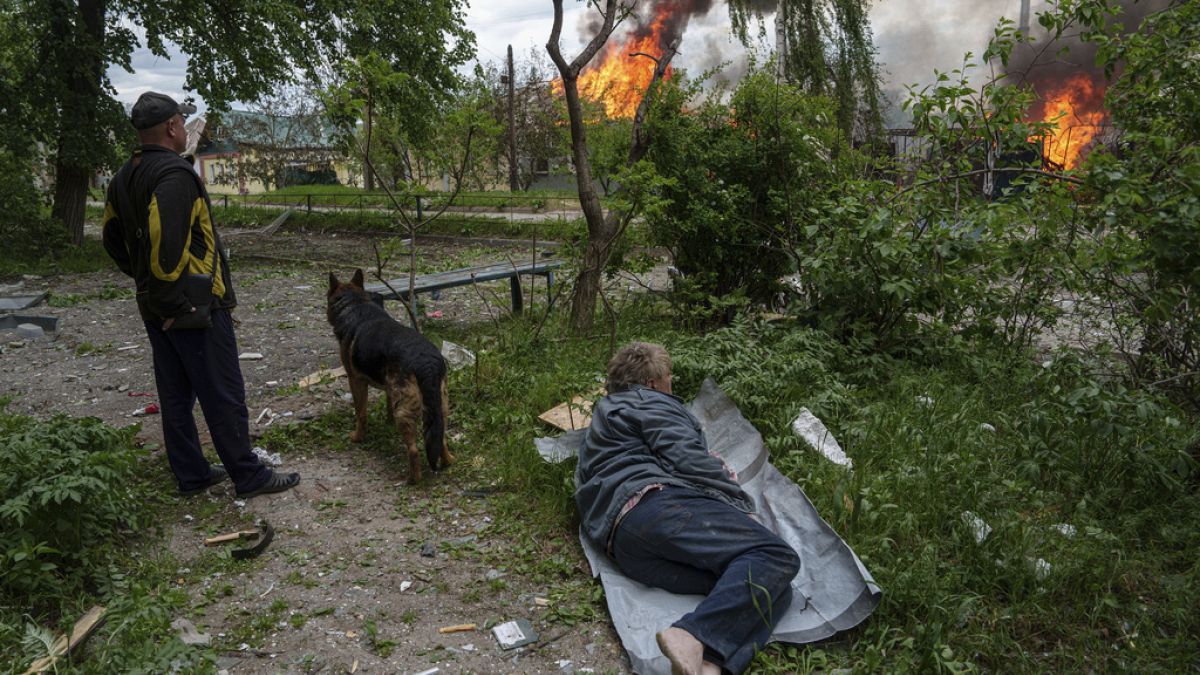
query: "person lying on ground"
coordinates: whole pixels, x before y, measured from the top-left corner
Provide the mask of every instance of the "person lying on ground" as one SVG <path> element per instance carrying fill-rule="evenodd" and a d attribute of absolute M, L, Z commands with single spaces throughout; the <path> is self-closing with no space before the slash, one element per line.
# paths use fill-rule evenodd
<path fill-rule="evenodd" d="M 710 452 L 698 420 L 673 393 L 670 356 L 662 346 L 636 341 L 620 349 L 607 366 L 607 395 L 598 402 L 579 452 L 575 498 L 585 536 L 608 555 L 625 575 L 639 582 L 675 593 L 706 596 L 695 609 L 655 636 L 675 675 L 742 673 L 768 639 L 793 598 L 790 585 L 801 564 L 793 548 L 753 517 L 755 506 L 724 461 Z"/>

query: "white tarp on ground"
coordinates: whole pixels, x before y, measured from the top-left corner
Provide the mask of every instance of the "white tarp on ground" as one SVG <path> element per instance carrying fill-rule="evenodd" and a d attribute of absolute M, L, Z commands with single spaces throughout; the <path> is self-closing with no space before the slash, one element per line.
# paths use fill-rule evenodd
<path fill-rule="evenodd" d="M 761 435 L 740 413 L 735 404 L 709 379 L 689 408 L 701 422 L 711 448 L 735 470 L 745 490 L 755 499 L 761 520 L 795 548 L 801 559 L 801 570 L 793 582 L 794 601 L 772 636 L 773 641 L 802 644 L 817 641 L 861 623 L 878 605 L 882 592 L 857 556 L 833 529 L 823 521 L 801 489 L 771 466 Z M 677 595 L 641 584 L 624 576 L 601 550 L 596 549 L 580 536 L 594 575 L 601 578 L 612 620 L 638 674 L 669 674 L 670 665 L 657 646 L 654 635 L 697 606 L 702 597 Z M 545 459 L 556 462 L 574 456 L 586 430 L 578 430 L 553 438 L 536 438 L 537 449 Z"/>

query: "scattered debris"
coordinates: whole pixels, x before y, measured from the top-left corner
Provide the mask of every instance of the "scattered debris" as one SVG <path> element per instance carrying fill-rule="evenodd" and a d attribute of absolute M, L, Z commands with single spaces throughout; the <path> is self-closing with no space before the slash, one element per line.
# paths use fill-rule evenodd
<path fill-rule="evenodd" d="M 996 428 L 992 425 L 988 423 L 981 423 L 978 428 L 983 431 L 986 431 L 994 433 L 996 432 Z"/>
<path fill-rule="evenodd" d="M 927 406 L 932 406 L 935 404 L 935 400 L 928 396 L 922 395 L 916 396 L 916 401 L 921 404 Z"/>
<path fill-rule="evenodd" d="M 8 311 L 25 309 L 36 306 L 45 300 L 48 293 L 44 291 L 39 293 L 31 295 L 10 296 L 0 297 L 0 310 Z"/>
<path fill-rule="evenodd" d="M 17 338 L 33 340 L 43 338 L 45 334 L 43 327 L 30 323 L 22 323 L 17 326 L 16 331 Z"/>
<path fill-rule="evenodd" d="M 1056 531 L 1068 538 L 1072 538 L 1076 536 L 1077 530 L 1074 526 L 1066 523 L 1060 523 L 1049 526 Z"/>
<path fill-rule="evenodd" d="M 431 542 L 425 542 L 422 546 L 420 551 L 420 555 L 424 557 L 435 557 L 436 553 L 436 550 L 434 546 Z"/>
<path fill-rule="evenodd" d="M 551 605 L 551 603 L 549 599 L 541 597 L 533 597 L 533 605 L 540 607 L 547 607 Z"/>
<path fill-rule="evenodd" d="M 460 624 L 442 627 L 438 629 L 439 633 L 444 634 L 472 631 L 477 630 L 477 625 L 474 623 L 469 623 L 465 624 Z"/>
<path fill-rule="evenodd" d="M 126 345 L 121 347 L 118 347 L 116 351 L 120 352 L 132 350 L 138 348 L 138 345 Z"/>
<path fill-rule="evenodd" d="M 434 667 L 420 672 L 413 675 L 434 675 L 440 672 L 440 668 Z"/>
<path fill-rule="evenodd" d="M 130 413 L 133 416 L 141 416 L 158 414 L 160 411 L 160 406 L 156 403 L 151 403 Z"/>
<path fill-rule="evenodd" d="M 540 414 L 539 419 L 548 424 L 564 431 L 588 428 L 591 419 L 590 415 L 595 399 L 602 394 L 603 390 L 598 388 L 586 394 L 575 396 L 571 401 L 560 404 Z"/>
<path fill-rule="evenodd" d="M 263 463 L 275 467 L 281 466 L 283 462 L 279 453 L 270 453 L 264 448 L 257 446 L 255 446 L 252 451 Z"/>
<path fill-rule="evenodd" d="M 180 617 L 175 619 L 171 624 L 172 628 L 178 631 L 178 636 L 181 642 L 188 645 L 192 645 L 207 646 L 211 644 L 211 636 L 206 633 L 201 633 L 191 621 L 185 618 Z"/>
<path fill-rule="evenodd" d="M 447 340 L 443 340 L 441 349 L 441 353 L 446 360 L 451 369 L 457 369 L 462 367 L 473 366 L 476 360 L 475 354 L 467 348 Z"/>
<path fill-rule="evenodd" d="M 980 516 L 970 511 L 964 511 L 961 515 L 962 520 L 970 527 L 977 544 L 982 544 L 993 530 Z"/>
<path fill-rule="evenodd" d="M 56 661 L 63 656 L 68 654 L 91 635 L 102 622 L 106 611 L 106 607 L 97 605 L 93 607 L 76 622 L 69 637 L 59 634 L 51 646 L 50 655 L 38 659 L 31 664 L 25 675 L 44 672 L 55 668 Z"/>
<path fill-rule="evenodd" d="M 259 530 L 238 531 L 209 538 L 204 541 L 205 546 L 212 546 L 242 539 L 259 539 L 256 543 L 248 547 L 231 551 L 231 557 L 237 560 L 243 560 L 255 557 L 263 552 L 273 540 L 274 529 L 264 520 Z"/>
<path fill-rule="evenodd" d="M 151 397 L 155 394 L 148 392 L 135 392 L 131 391 L 126 394 L 130 397 Z"/>
<path fill-rule="evenodd" d="M 407 590 L 413 586 L 413 582 L 407 580 L 401 582 L 399 586 L 399 592 L 403 592 Z"/>
<path fill-rule="evenodd" d="M 255 419 L 255 424 L 260 424 L 265 416 L 269 418 L 268 426 L 273 419 L 272 412 L 271 408 L 267 407 L 262 410 L 259 416 Z"/>
<path fill-rule="evenodd" d="M 298 381 L 299 388 L 306 388 L 321 382 L 326 378 L 335 379 L 347 376 L 344 367 L 339 367 L 332 369 L 322 369 L 304 377 Z"/>
<path fill-rule="evenodd" d="M 538 640 L 538 635 L 528 620 L 524 619 L 513 620 L 493 627 L 492 631 L 502 650 L 512 649 L 533 643 Z"/>
<path fill-rule="evenodd" d="M 244 352 L 238 355 L 239 360 L 260 360 L 264 358 L 264 356 L 262 353 L 254 352 Z"/>
<path fill-rule="evenodd" d="M 436 311 L 426 313 L 426 318 L 432 318 L 436 319 L 443 318 L 444 314 L 441 310 L 434 310 Z"/>
<path fill-rule="evenodd" d="M 848 458 L 838 442 L 827 429 L 821 420 L 806 407 L 801 409 L 799 414 L 792 424 L 793 431 L 802 438 L 819 453 L 834 463 L 852 469 L 852 460 Z"/>
<path fill-rule="evenodd" d="M 1033 570 L 1036 578 L 1041 581 L 1048 577 L 1052 569 L 1051 563 L 1041 558 L 1032 561 Z"/>

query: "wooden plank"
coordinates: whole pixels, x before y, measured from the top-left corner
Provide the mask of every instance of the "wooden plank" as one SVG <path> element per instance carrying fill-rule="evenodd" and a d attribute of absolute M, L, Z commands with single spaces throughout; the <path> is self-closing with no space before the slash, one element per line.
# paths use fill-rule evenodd
<path fill-rule="evenodd" d="M 249 538 L 259 534 L 259 530 L 250 530 L 246 531 L 240 531 L 223 534 L 204 539 L 204 545 L 209 547 L 228 542 L 238 540 L 244 537 Z"/>
<path fill-rule="evenodd" d="M 299 380 L 297 384 L 301 388 L 306 388 L 319 383 L 325 378 L 334 379 L 347 376 L 344 367 L 340 366 L 334 369 L 322 369 L 310 374 Z"/>
<path fill-rule="evenodd" d="M 593 406 L 593 400 L 601 391 L 596 390 L 589 394 L 576 396 L 571 401 L 563 403 L 539 415 L 539 419 L 555 427 L 565 431 L 588 428 L 591 418 L 590 413 Z"/>
<path fill-rule="evenodd" d="M 58 636 L 51 649 L 51 655 L 34 661 L 24 675 L 32 675 L 50 670 L 61 656 L 68 654 L 90 636 L 103 621 L 104 615 L 107 611 L 105 607 L 97 605 L 93 607 L 75 623 L 69 638 L 63 635 Z"/>

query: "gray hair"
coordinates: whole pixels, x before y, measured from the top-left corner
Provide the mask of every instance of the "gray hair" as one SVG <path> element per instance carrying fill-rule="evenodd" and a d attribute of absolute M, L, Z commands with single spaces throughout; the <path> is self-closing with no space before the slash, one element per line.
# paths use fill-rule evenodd
<path fill-rule="evenodd" d="M 642 342 L 633 342 L 621 348 L 608 363 L 606 388 L 610 394 L 625 390 L 634 385 L 646 385 L 652 380 L 662 380 L 671 371 L 671 359 L 665 348 L 657 344 Z"/>

